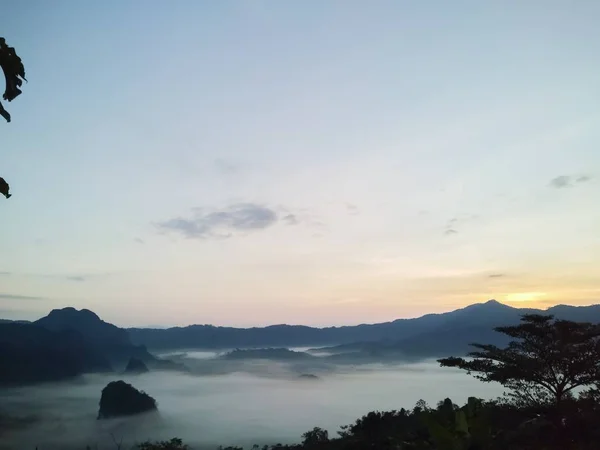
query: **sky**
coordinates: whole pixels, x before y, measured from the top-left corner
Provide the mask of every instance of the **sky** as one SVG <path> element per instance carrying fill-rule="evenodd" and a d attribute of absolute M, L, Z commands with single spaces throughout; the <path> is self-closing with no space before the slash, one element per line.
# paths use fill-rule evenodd
<path fill-rule="evenodd" d="M 28 81 L 21 96 L 5 106 L 13 116 L 11 124 L 0 123 L 0 174 L 11 184 L 12 199 L 0 198 L 0 318 L 36 319 L 59 307 L 90 308 L 106 320 L 123 326 L 211 324 L 241 326 L 294 323 L 322 326 L 384 321 L 450 310 L 493 298 L 513 306 L 549 307 L 555 304 L 588 305 L 600 298 L 600 2 L 539 0 L 475 1 L 319 0 L 121 1 L 92 2 L 25 0 L 4 5 L 0 30 L 24 61 Z"/>

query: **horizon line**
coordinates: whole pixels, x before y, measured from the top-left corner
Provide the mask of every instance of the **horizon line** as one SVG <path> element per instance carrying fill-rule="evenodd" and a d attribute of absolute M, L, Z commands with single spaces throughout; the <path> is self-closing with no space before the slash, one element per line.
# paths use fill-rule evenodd
<path fill-rule="evenodd" d="M 250 329 L 276 327 L 280 326 L 299 327 L 318 329 L 339 328 L 374 325 L 394 322 L 400 320 L 412 320 L 422 318 L 426 316 L 446 314 L 466 309 L 474 306 L 495 303 L 513 309 L 547 311 L 553 308 L 564 306 L 574 308 L 582 308 L 594 306 L 600 306 L 600 303 L 594 303 L 586 305 L 571 305 L 562 303 L 541 308 L 522 306 L 515 306 L 492 299 L 489 300 L 470 304 L 459 308 L 438 312 L 426 313 L 418 316 L 410 317 L 400 317 L 388 321 L 378 322 L 365 322 L 341 325 L 334 325 L 316 326 L 294 323 L 277 323 L 266 325 L 242 326 L 217 325 L 209 323 L 194 323 L 186 325 L 159 325 L 135 326 L 120 326 L 110 322 L 106 322 L 116 326 L 122 329 L 129 329 L 164 330 L 176 328 L 185 328 L 195 326 L 208 326 L 218 328 Z M 101 320 L 105 322 L 98 314 L 88 308 L 84 308 L 78 309 L 72 306 L 67 306 L 60 308 L 53 308 L 49 313 L 34 320 L 20 319 L 4 319 L 0 316 L 0 320 L 5 320 L 11 322 L 21 322 L 32 323 L 42 318 L 47 316 L 53 311 L 58 311 L 70 308 L 79 312 L 85 310 L 90 311 L 96 315 Z"/>

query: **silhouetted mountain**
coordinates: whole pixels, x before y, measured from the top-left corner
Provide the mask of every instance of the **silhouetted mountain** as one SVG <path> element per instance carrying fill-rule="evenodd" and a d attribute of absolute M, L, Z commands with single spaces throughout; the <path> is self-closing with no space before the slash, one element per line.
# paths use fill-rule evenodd
<path fill-rule="evenodd" d="M 146 362 L 151 362 L 155 359 L 144 346 L 137 346 L 132 344 L 127 331 L 102 320 L 94 313 L 88 309 L 77 310 L 71 307 L 60 309 L 54 309 L 46 316 L 33 323 L 52 331 L 59 331 L 74 330 L 80 333 L 89 344 L 106 356 L 115 367 L 125 367 L 130 358 L 134 357 Z"/>
<path fill-rule="evenodd" d="M 463 355 L 474 349 L 470 344 L 475 342 L 491 344 L 502 347 L 508 344 L 510 338 L 492 329 L 497 326 L 516 324 L 522 315 L 531 313 L 550 314 L 560 319 L 584 322 L 600 323 L 600 305 L 581 307 L 559 305 L 544 311 L 530 308 L 513 308 L 493 300 L 485 303 L 472 305 L 443 315 L 443 320 L 439 320 L 433 329 L 424 326 L 425 331 L 394 341 L 359 342 L 310 350 L 312 351 L 331 354 L 330 359 L 341 361 L 351 361 L 364 360 L 371 356 L 376 356 L 380 360 L 409 359 L 458 355 Z M 416 320 L 424 319 L 429 316 L 425 316 Z"/>
<path fill-rule="evenodd" d="M 222 359 L 263 359 L 283 361 L 293 361 L 311 359 L 315 358 L 315 356 L 302 352 L 293 351 L 286 348 L 264 348 L 260 349 L 236 349 L 221 356 Z"/>
<path fill-rule="evenodd" d="M 375 353 L 382 351 L 412 354 L 416 353 L 437 356 L 437 352 L 465 348 L 468 342 L 495 339 L 497 334 L 490 330 L 496 326 L 518 323 L 521 315 L 527 313 L 555 314 L 557 318 L 570 320 L 600 322 L 600 305 L 578 307 L 561 305 L 545 310 L 514 308 L 492 300 L 445 313 L 425 315 L 415 319 L 399 319 L 392 322 L 339 327 L 315 328 L 304 326 L 278 325 L 261 328 L 237 328 L 196 325 L 163 329 L 146 329 L 134 328 L 128 330 L 133 342 L 157 349 L 174 349 L 197 348 L 213 349 L 228 348 L 320 346 L 347 344 L 346 348 L 328 349 L 336 353 L 355 351 Z"/>
<path fill-rule="evenodd" d="M 503 335 L 485 326 L 467 326 L 461 327 L 435 330 L 398 341 L 391 341 L 361 342 L 330 347 L 315 349 L 315 353 L 324 353 L 327 360 L 338 363 L 369 363 L 376 362 L 418 360 L 426 358 L 441 357 L 453 355 L 464 355 L 474 349 L 469 345 L 474 342 L 488 343 L 502 347 L 508 344 L 509 340 Z"/>
<path fill-rule="evenodd" d="M 124 373 L 127 374 L 139 374 L 148 372 L 149 370 L 143 361 L 140 360 L 136 358 L 132 357 L 129 361 L 125 369 Z"/>
<path fill-rule="evenodd" d="M 16 323 L 23 324 L 31 323 L 30 321 L 24 320 L 16 320 L 4 319 L 0 319 L 0 324 Z"/>
<path fill-rule="evenodd" d="M 73 330 L 54 332 L 39 326 L 28 324 L 10 323 L 0 325 L 0 385 L 9 385 L 61 380 L 66 378 L 73 377 L 89 372 L 104 372 L 112 370 L 108 360 L 98 351 L 85 340 L 81 334 Z"/>
<path fill-rule="evenodd" d="M 33 323 L 0 323 L 0 385 L 19 384 L 61 380 L 86 373 L 113 371 L 113 367 L 121 371 L 132 358 L 153 369 L 168 370 L 187 370 L 184 365 L 157 358 L 150 354 L 144 346 L 132 345 L 127 331 L 103 321 L 94 313 L 88 310 L 79 311 L 73 308 L 65 308 L 58 310 L 54 310 L 47 316 Z"/>
<path fill-rule="evenodd" d="M 72 307 L 64 307 L 66 308 L 52 310 L 48 315 L 34 322 L 36 324 L 50 330 L 57 331 L 68 329 L 75 329 L 83 334 L 95 343 L 107 346 L 132 345 L 126 331 L 112 324 L 103 321 L 92 311 L 85 309 L 78 310 Z"/>
<path fill-rule="evenodd" d="M 107 419 L 115 417 L 128 416 L 138 414 L 157 409 L 157 404 L 154 398 L 123 381 L 111 381 L 102 391 L 99 407 L 98 419 Z"/>

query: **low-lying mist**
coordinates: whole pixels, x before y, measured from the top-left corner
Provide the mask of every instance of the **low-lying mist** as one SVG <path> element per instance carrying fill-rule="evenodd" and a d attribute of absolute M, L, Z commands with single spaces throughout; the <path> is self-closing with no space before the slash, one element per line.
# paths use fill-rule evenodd
<path fill-rule="evenodd" d="M 48 450 L 85 449 L 87 444 L 93 449 L 113 449 L 120 441 L 124 450 L 136 442 L 179 437 L 196 449 L 215 448 L 220 445 L 241 445 L 287 443 L 300 442 L 302 433 L 317 426 L 327 429 L 333 437 L 342 425 L 348 424 L 370 411 L 412 408 L 420 398 L 433 405 L 448 396 L 458 403 L 464 402 L 470 396 L 492 398 L 502 394 L 502 387 L 481 383 L 456 370 L 440 368 L 435 362 L 394 365 L 337 366 L 317 363 L 283 363 L 268 361 L 219 361 L 209 352 L 187 352 L 177 356 L 191 368 L 192 374 L 172 372 L 152 372 L 138 376 L 102 375 L 89 375 L 72 382 L 0 390 L 0 412 L 22 419 L 27 423 L 0 438 L 0 449 L 10 448 Z M 158 400 L 159 412 L 126 419 L 96 420 L 101 390 L 107 383 L 120 378 Z M 299 377 L 303 373 L 316 374 L 318 379 Z"/>

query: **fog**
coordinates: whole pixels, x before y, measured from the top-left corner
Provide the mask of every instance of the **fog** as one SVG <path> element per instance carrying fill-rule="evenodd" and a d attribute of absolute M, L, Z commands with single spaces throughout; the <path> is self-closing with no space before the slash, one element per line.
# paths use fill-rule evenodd
<path fill-rule="evenodd" d="M 464 402 L 468 396 L 494 398 L 502 394 L 501 386 L 482 383 L 455 369 L 440 368 L 435 361 L 401 365 L 336 366 L 322 364 L 291 364 L 262 361 L 226 362 L 215 360 L 211 352 L 186 352 L 175 356 L 192 368 L 192 374 L 169 372 L 152 372 L 138 376 L 88 375 L 73 382 L 49 384 L 0 390 L 0 411 L 27 419 L 27 425 L 0 438 L 0 448 L 34 449 L 36 445 L 39 450 L 84 448 L 116 449 L 114 441 L 123 443 L 123 450 L 136 442 L 179 437 L 196 449 L 215 448 L 219 445 L 239 445 L 249 447 L 254 444 L 297 443 L 302 433 L 317 426 L 327 429 L 333 437 L 342 425 L 348 424 L 370 411 L 412 408 L 420 398 L 432 405 L 448 396 L 458 403 Z M 126 419 L 96 420 L 101 390 L 109 381 L 122 379 L 153 396 L 158 402 L 159 412 Z M 317 374 L 320 379 L 301 379 L 299 373 Z"/>

